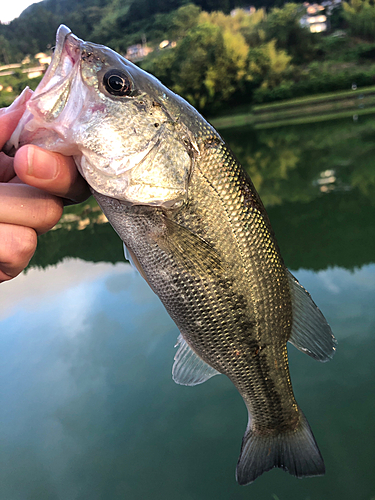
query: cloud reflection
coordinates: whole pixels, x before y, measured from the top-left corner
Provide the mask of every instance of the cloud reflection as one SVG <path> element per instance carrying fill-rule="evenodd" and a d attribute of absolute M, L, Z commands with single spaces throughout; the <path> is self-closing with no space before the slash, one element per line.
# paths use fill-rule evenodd
<path fill-rule="evenodd" d="M 240 397 L 225 377 L 216 377 L 199 387 L 187 388 L 172 383 L 171 374 L 177 330 L 158 300 L 141 277 L 126 264 L 94 264 L 74 259 L 45 270 L 33 270 L 2 287 L 4 299 L 0 307 L 1 394 L 0 415 L 0 497 L 7 500 L 128 499 L 159 498 L 168 499 L 214 498 L 218 500 L 248 498 L 249 489 L 239 489 L 232 475 L 246 418 L 246 412 Z M 329 475 L 320 482 L 298 482 L 279 471 L 252 486 L 254 498 L 268 498 L 276 490 L 283 499 L 293 489 L 297 498 L 324 498 L 324 484 L 331 492 L 338 483 L 334 472 L 357 450 L 358 442 L 342 446 L 339 429 L 346 426 L 347 413 L 340 410 L 344 403 L 359 395 L 365 380 L 369 386 L 371 363 L 362 363 L 360 378 L 354 375 L 361 370 L 354 364 L 375 322 L 374 302 L 375 296 L 375 264 L 352 272 L 337 268 L 317 273 L 301 270 L 295 274 L 325 313 L 339 342 L 338 352 L 333 362 L 322 365 L 295 350 L 291 351 L 292 376 L 300 405 L 308 412 L 326 456 Z M 355 413 L 356 422 L 367 431 L 365 411 Z M 331 403 L 330 417 L 321 418 L 320 407 L 328 408 Z M 363 355 L 373 357 L 368 348 Z M 359 466 L 366 472 L 367 462 Z"/>

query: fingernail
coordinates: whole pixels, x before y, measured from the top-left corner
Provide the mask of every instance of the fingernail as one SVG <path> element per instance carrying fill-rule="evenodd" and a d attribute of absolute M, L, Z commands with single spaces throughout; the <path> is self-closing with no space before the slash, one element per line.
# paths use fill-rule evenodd
<path fill-rule="evenodd" d="M 35 146 L 29 145 L 27 153 L 27 174 L 36 178 L 50 180 L 56 177 L 58 170 L 58 164 L 57 160 L 54 155 Z"/>

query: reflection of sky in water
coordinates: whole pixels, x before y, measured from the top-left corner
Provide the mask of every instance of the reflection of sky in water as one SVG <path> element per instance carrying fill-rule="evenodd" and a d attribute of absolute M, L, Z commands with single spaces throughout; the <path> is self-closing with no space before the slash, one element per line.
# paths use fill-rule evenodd
<path fill-rule="evenodd" d="M 247 416 L 242 401 L 226 377 L 217 377 L 196 388 L 179 387 L 171 381 L 171 373 L 177 329 L 145 282 L 125 264 L 94 264 L 72 260 L 42 271 L 33 269 L 11 282 L 1 285 L 2 299 L 0 306 L 1 393 L 0 420 L 0 498 L 8 500 L 99 499 L 205 499 L 254 498 L 261 500 L 277 495 L 279 499 L 370 499 L 371 485 L 365 477 L 372 477 L 373 450 L 371 444 L 373 409 L 367 401 L 373 384 L 373 337 L 375 321 L 375 264 L 352 272 L 336 268 L 317 273 L 301 270 L 295 274 L 310 292 L 327 317 L 339 341 L 339 351 L 332 363 L 320 364 L 290 348 L 292 377 L 298 401 L 307 414 L 325 458 L 328 472 L 324 478 L 298 481 L 281 471 L 273 471 L 264 475 L 248 488 L 240 488 L 234 481 L 234 471 Z"/>

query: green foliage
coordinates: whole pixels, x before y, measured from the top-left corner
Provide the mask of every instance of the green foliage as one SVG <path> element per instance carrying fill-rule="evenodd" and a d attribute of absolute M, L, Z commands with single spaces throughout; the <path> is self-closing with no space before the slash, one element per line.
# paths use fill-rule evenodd
<path fill-rule="evenodd" d="M 115 262 L 124 261 L 123 247 L 118 236 L 109 224 L 92 224 L 81 231 L 71 228 L 63 228 L 43 234 L 38 240 L 38 250 L 34 255 L 28 267 L 39 267 L 44 268 L 48 265 L 56 264 L 67 257 L 84 259 L 88 261 L 97 262 L 103 261 L 115 263 Z"/>
<path fill-rule="evenodd" d="M 375 59 L 375 17 L 375 0 L 347 0 L 343 9 L 334 9 L 336 24 L 340 28 L 340 20 L 343 15 L 351 33 L 362 40 L 344 35 L 312 34 L 299 23 L 305 11 L 304 5 L 292 3 L 281 5 L 263 0 L 262 8 L 248 12 L 237 8 L 235 15 L 228 15 L 233 7 L 248 3 L 244 0 L 197 0 L 193 3 L 183 0 L 46 0 L 31 6 L 8 26 L 0 24 L 0 63 L 19 62 L 25 55 L 47 50 L 54 42 L 56 28 L 63 21 L 81 38 L 104 44 L 123 54 L 128 46 L 142 41 L 147 37 L 148 44 L 156 49 L 142 63 L 142 67 L 153 74 L 204 112 L 214 114 L 226 107 L 254 102 L 265 102 L 315 93 L 347 89 L 354 81 L 358 85 L 370 85 L 374 82 L 369 62 Z M 166 38 L 177 43 L 176 48 L 159 50 L 159 43 Z M 15 74 L 17 90 L 26 83 Z M 264 7 L 270 6 L 268 13 Z"/>
<path fill-rule="evenodd" d="M 201 12 L 201 8 L 198 6 L 190 3 L 181 7 L 174 12 L 171 17 L 171 25 L 166 27 L 168 36 L 173 40 L 181 39 L 186 36 L 187 32 L 191 29 L 197 24 L 199 16 Z"/>
<path fill-rule="evenodd" d="M 14 52 L 10 43 L 5 37 L 4 35 L 0 35 L 0 63 L 3 64 L 8 64 L 13 60 L 14 56 Z"/>
<path fill-rule="evenodd" d="M 375 5 L 373 0 L 351 0 L 348 2 L 343 1 L 343 15 L 347 23 L 352 34 L 373 41 L 375 40 Z"/>
<path fill-rule="evenodd" d="M 174 51 L 167 54 L 152 54 L 142 67 L 154 74 L 175 91 L 185 97 L 192 104 L 202 110 L 213 112 L 227 103 L 235 102 L 239 95 L 243 101 L 246 94 L 248 101 L 251 97 L 253 89 L 260 85 L 266 89 L 272 89 L 283 83 L 292 70 L 291 61 L 292 57 L 283 49 L 277 48 L 276 40 L 264 41 L 265 37 L 262 27 L 266 21 L 265 10 L 260 10 L 249 16 L 243 10 L 232 16 L 228 16 L 221 12 L 202 12 L 196 20 L 196 24 L 189 29 Z"/>
<path fill-rule="evenodd" d="M 164 50 L 162 51 L 156 51 L 152 53 L 141 63 L 142 69 L 154 75 L 170 88 L 172 88 L 174 81 L 174 74 L 172 77 L 172 68 L 176 61 L 176 54 L 175 50 Z"/>
<path fill-rule="evenodd" d="M 21 16 L 13 21 L 9 26 L 9 34 L 7 37 L 11 44 L 15 46 L 21 54 L 35 54 L 41 51 L 46 51 L 54 41 L 56 30 L 60 23 L 57 16 L 52 13 L 44 7 L 43 2 L 33 5 L 33 7 L 31 19 L 28 15 Z"/>
<path fill-rule="evenodd" d="M 175 91 L 185 97 L 194 105 L 201 109 L 208 108 L 214 109 L 216 104 L 228 100 L 233 93 L 239 88 L 245 79 L 246 71 L 248 47 L 240 32 L 232 35 L 229 30 L 209 22 L 208 17 L 203 17 L 200 22 L 187 31 L 186 35 L 177 46 L 175 50 L 164 51 L 158 56 L 154 54 L 142 65 L 146 70 L 150 71 Z"/>
<path fill-rule="evenodd" d="M 291 58 L 285 50 L 280 50 L 276 48 L 276 40 L 271 40 L 250 52 L 249 57 L 249 74 L 248 78 L 252 79 L 257 76 L 260 76 L 262 81 L 261 86 L 262 89 L 272 89 L 282 84 L 285 78 L 292 69 L 290 64 Z"/>
<path fill-rule="evenodd" d="M 297 82 L 287 81 L 276 87 L 272 88 L 259 87 L 254 93 L 254 102 L 259 103 L 269 102 L 296 97 L 300 97 L 313 94 L 317 94 L 342 90 L 349 90 L 354 82 L 359 88 L 375 84 L 375 79 L 374 75 L 375 67 L 371 66 L 365 69 L 359 69 L 355 66 L 338 71 L 332 71 L 324 70 L 319 66 L 312 71 L 306 74 Z"/>
<path fill-rule="evenodd" d="M 172 67 L 174 78 L 173 88 L 177 93 L 184 94 L 189 101 L 194 105 L 202 109 L 215 100 L 215 93 L 218 77 L 221 81 L 220 89 L 225 97 L 231 92 L 232 86 L 226 80 L 226 76 L 221 65 L 226 62 L 224 52 L 225 48 L 223 35 L 219 27 L 206 22 L 197 26 L 190 30 L 187 35 L 178 46 L 176 50 L 174 65 Z M 220 76 L 217 72 L 220 67 Z"/>
<path fill-rule="evenodd" d="M 14 74 L 3 77 L 0 78 L 0 84 L 6 89 L 9 85 L 13 89 L 11 93 L 5 90 L 0 91 L 0 108 L 9 106 L 14 100 L 21 92 L 27 86 L 33 90 L 37 87 L 42 77 L 42 76 L 36 78 L 30 79 L 28 78 L 27 74 L 23 74 L 20 70 L 16 70 Z"/>
<path fill-rule="evenodd" d="M 302 63 L 313 59 L 315 55 L 314 42 L 314 35 L 310 33 L 309 29 L 300 25 L 300 19 L 305 13 L 305 7 L 294 3 L 287 3 L 281 8 L 274 8 L 268 15 L 264 24 L 265 35 L 267 40 L 276 40 L 277 47 L 284 50 L 291 55 L 294 63 Z"/>

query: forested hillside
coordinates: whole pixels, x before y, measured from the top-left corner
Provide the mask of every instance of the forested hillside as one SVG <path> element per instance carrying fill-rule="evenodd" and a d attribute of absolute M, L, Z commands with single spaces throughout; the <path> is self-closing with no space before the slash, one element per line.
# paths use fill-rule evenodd
<path fill-rule="evenodd" d="M 314 94 L 375 85 L 375 0 L 351 0 L 340 3 L 329 1 L 317 9 L 327 20 L 327 32 L 314 34 L 301 20 L 306 14 L 306 6 L 300 3 L 289 3 L 277 6 L 269 0 L 257 0 L 258 8 L 239 8 L 248 4 L 246 0 L 197 0 L 193 3 L 181 0 L 45 0 L 31 6 L 7 26 L 0 24 L 0 63 L 20 62 L 25 55 L 47 50 L 54 43 L 56 28 L 62 23 L 68 25 L 76 35 L 84 39 L 107 45 L 124 55 L 131 44 L 146 43 L 151 53 L 138 63 L 172 89 L 187 99 L 200 110 L 212 115 L 234 105 L 248 105 Z M 12 87 L 17 90 L 26 83 L 23 77 L 15 75 L 18 79 Z M 166 39 L 174 42 L 164 49 L 160 48 L 160 42 Z"/>
<path fill-rule="evenodd" d="M 27 54 L 43 51 L 50 46 L 54 39 L 57 27 L 62 23 L 66 24 L 81 38 L 90 39 L 99 43 L 109 44 L 118 50 L 124 50 L 130 44 L 140 42 L 142 35 L 146 34 L 151 41 L 159 36 L 168 26 L 171 12 L 188 3 L 188 0 L 44 0 L 32 5 L 23 12 L 20 17 L 14 20 L 8 25 L 0 24 L 0 63 L 9 63 L 18 61 Z M 235 7 L 247 4 L 245 0 L 196 0 L 192 2 L 205 11 L 219 10 L 227 13 Z M 270 4 L 272 0 L 265 0 Z"/>

